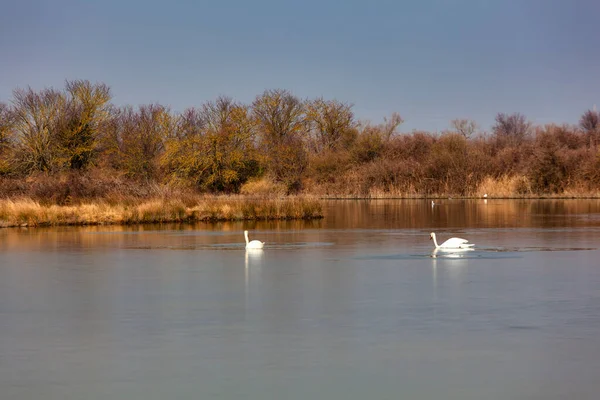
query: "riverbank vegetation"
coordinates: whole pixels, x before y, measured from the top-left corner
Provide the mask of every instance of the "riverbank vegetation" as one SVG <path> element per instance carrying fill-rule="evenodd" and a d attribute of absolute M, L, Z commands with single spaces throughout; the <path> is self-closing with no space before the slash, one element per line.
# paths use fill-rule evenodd
<path fill-rule="evenodd" d="M 537 127 L 520 114 L 498 114 L 489 132 L 480 130 L 473 121 L 462 119 L 450 121 L 448 130 L 436 133 L 420 131 L 400 134 L 401 118 L 396 112 L 379 124 L 356 120 L 351 104 L 336 100 L 298 98 L 285 89 L 266 90 L 250 104 L 243 104 L 226 96 L 177 113 L 163 105 L 117 106 L 111 103 L 111 90 L 106 84 L 79 80 L 66 82 L 64 89 L 15 89 L 12 98 L 0 102 L 0 196 L 5 199 L 2 213 L 23 203 L 25 208 L 62 206 L 67 216 L 69 207 L 92 203 L 104 207 L 126 207 L 113 212 L 120 215 L 109 221 L 131 222 L 142 220 L 125 204 L 157 204 L 174 218 L 188 218 L 195 205 L 175 206 L 179 198 L 221 195 L 243 195 L 247 198 L 273 199 L 288 195 L 349 198 L 473 196 L 505 197 L 600 196 L 600 114 L 594 110 L 584 111 L 578 126 L 549 124 Z M 77 223 L 76 216 L 55 217 Z"/>
<path fill-rule="evenodd" d="M 188 197 L 156 198 L 139 201 L 123 201 L 116 203 L 99 200 L 70 205 L 45 204 L 29 199 L 12 200 L 8 199 L 0 200 L 0 227 L 33 226 L 127 224 L 185 222 L 245 221 L 299 219 L 314 219 L 323 217 L 321 203 L 316 199 L 291 197 L 280 199 L 273 198 L 249 199 L 238 196 L 219 197 L 215 196 L 186 196 Z"/>

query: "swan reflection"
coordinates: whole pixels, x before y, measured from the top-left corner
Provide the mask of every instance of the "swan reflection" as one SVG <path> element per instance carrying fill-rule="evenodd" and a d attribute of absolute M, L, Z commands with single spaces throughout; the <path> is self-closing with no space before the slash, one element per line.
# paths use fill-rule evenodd
<path fill-rule="evenodd" d="M 449 293 L 453 296 L 459 291 L 466 278 L 469 262 L 471 258 L 466 254 L 474 249 L 464 249 L 454 252 L 445 251 L 440 249 L 434 249 L 431 254 L 433 297 L 434 301 L 438 301 L 438 290 L 441 288 L 446 291 L 450 290 L 446 295 Z M 442 294 L 446 292 L 442 291 Z"/>
<path fill-rule="evenodd" d="M 245 283 L 246 295 L 248 295 L 248 290 L 250 275 L 250 268 L 255 269 L 262 265 L 262 260 L 264 252 L 262 248 L 247 248 L 245 252 Z"/>
<path fill-rule="evenodd" d="M 439 257 L 442 258 L 462 258 L 466 255 L 464 254 L 475 250 L 472 248 L 448 249 L 436 248 L 431 252 L 431 257 L 435 259 Z"/>
<path fill-rule="evenodd" d="M 248 248 L 245 252 L 245 264 L 246 268 L 248 268 L 249 264 L 255 264 L 261 262 L 263 257 L 264 251 L 263 249 L 252 249 Z"/>

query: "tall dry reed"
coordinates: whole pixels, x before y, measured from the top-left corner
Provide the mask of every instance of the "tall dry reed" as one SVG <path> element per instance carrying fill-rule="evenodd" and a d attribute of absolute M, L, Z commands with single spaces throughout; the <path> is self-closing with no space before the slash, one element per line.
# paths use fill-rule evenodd
<path fill-rule="evenodd" d="M 187 199 L 188 205 L 179 199 L 154 199 L 143 201 L 137 204 L 112 204 L 102 201 L 66 206 L 48 205 L 26 198 L 13 200 L 9 199 L 0 200 L 0 227 L 32 226 L 81 225 L 127 224 L 179 222 L 251 220 L 296 219 L 310 219 L 323 217 L 321 202 L 317 199 L 308 197 L 292 197 L 272 199 L 260 198 L 251 199 L 238 196 L 228 196 L 226 197 L 198 197 L 194 203 Z"/>

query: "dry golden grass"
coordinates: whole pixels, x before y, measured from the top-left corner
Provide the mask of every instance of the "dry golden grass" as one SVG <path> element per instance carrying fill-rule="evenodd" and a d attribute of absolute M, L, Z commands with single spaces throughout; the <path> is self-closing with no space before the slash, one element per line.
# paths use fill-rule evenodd
<path fill-rule="evenodd" d="M 511 176 L 505 175 L 497 179 L 490 177 L 485 177 L 478 187 L 476 192 L 476 196 L 480 197 L 486 194 L 490 197 L 501 198 L 511 198 L 515 197 L 524 198 L 532 196 L 531 186 L 527 177 L 521 175 Z"/>
<path fill-rule="evenodd" d="M 207 221 L 256 220 L 283 219 L 310 219 L 322 217 L 322 204 L 318 199 L 309 197 L 296 197 L 251 199 L 239 196 L 227 196 L 225 197 L 198 197 L 195 202 L 186 199 L 190 206 L 178 199 L 154 199 L 143 201 L 138 204 L 111 204 L 101 201 L 68 206 L 44 205 L 31 199 L 8 199 L 0 200 L 0 227 L 27 226 L 87 225 L 116 224 L 128 224 Z"/>
<path fill-rule="evenodd" d="M 522 175 L 504 175 L 499 178 L 485 177 L 474 191 L 461 196 L 448 192 L 434 192 L 424 193 L 420 192 L 412 185 L 397 187 L 392 186 L 388 187 L 373 186 L 366 189 L 347 185 L 342 188 L 338 187 L 312 183 L 307 189 L 308 193 L 313 193 L 321 198 L 328 199 L 408 199 L 431 198 L 445 198 L 450 196 L 454 198 L 479 198 L 487 194 L 489 198 L 506 198 L 523 199 L 546 198 L 600 198 L 600 189 L 595 188 L 588 184 L 570 184 L 561 193 L 538 193 L 533 190 L 529 177 Z"/>
<path fill-rule="evenodd" d="M 527 177 L 522 175 L 510 176 L 505 175 L 498 179 L 490 177 L 486 177 L 478 187 L 474 197 L 482 197 L 485 193 L 491 198 L 589 198 L 596 198 L 600 197 L 600 190 L 583 184 L 572 184 L 568 186 L 560 193 L 545 193 L 543 194 L 537 193 L 532 190 L 530 181 Z"/>
<path fill-rule="evenodd" d="M 251 180 L 241 186 L 240 193 L 244 195 L 255 196 L 265 196 L 267 197 L 275 195 L 281 196 L 285 195 L 286 189 L 284 185 L 280 183 L 276 183 L 271 180 L 267 178 L 263 178 L 259 179 Z"/>
<path fill-rule="evenodd" d="M 379 187 L 374 187 L 369 190 L 369 198 L 374 199 L 399 198 L 404 199 L 421 198 L 426 197 L 417 192 L 413 187 L 405 188 L 401 188 L 391 187 L 383 189 Z"/>

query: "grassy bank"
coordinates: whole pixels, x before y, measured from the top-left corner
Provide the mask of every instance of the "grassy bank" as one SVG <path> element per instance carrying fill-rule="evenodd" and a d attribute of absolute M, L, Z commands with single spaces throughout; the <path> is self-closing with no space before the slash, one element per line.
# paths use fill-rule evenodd
<path fill-rule="evenodd" d="M 365 187 L 358 184 L 344 184 L 340 186 L 313 184 L 307 185 L 306 191 L 313 196 L 317 196 L 323 199 L 427 199 L 446 198 L 450 197 L 460 199 L 479 198 L 514 199 L 531 199 L 552 198 L 556 199 L 577 198 L 600 198 L 600 188 L 587 182 L 566 182 L 560 190 L 552 191 L 536 190 L 535 184 L 530 177 L 520 174 L 504 175 L 498 177 L 485 176 L 477 185 L 461 193 L 442 187 L 438 191 L 420 189 L 414 186 L 398 184 L 394 185 L 374 185 Z"/>
<path fill-rule="evenodd" d="M 246 198 L 238 196 L 229 196 L 225 197 L 206 197 L 188 198 L 184 200 L 160 198 L 141 201 L 137 203 L 126 202 L 115 204 L 100 200 L 73 205 L 47 205 L 31 199 L 8 199 L 0 200 L 0 227 L 78 225 L 129 224 L 179 222 L 254 220 L 303 219 L 323 218 L 322 206 L 318 199 L 306 197 L 293 197 L 272 199 L 266 198 Z"/>

